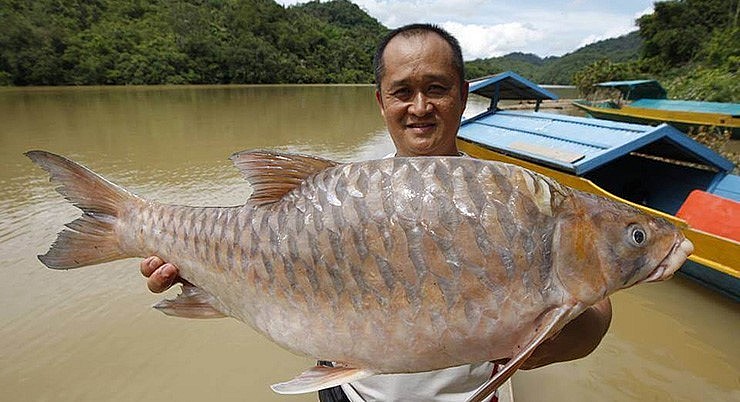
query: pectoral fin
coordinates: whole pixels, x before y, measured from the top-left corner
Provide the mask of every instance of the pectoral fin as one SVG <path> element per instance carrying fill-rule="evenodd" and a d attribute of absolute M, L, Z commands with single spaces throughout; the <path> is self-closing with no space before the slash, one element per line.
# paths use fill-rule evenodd
<path fill-rule="evenodd" d="M 166 299 L 152 306 L 167 315 L 185 318 L 207 319 L 212 318 L 222 318 L 228 316 L 215 308 L 216 302 L 214 297 L 201 289 L 190 284 L 183 284 L 182 289 L 182 293 L 172 300 Z"/>
<path fill-rule="evenodd" d="M 508 379 L 512 376 L 515 372 L 526 360 L 539 345 L 562 327 L 562 322 L 567 319 L 571 310 L 571 306 L 564 306 L 549 310 L 540 317 L 538 325 L 530 340 L 519 347 L 512 359 L 507 362 L 502 369 L 498 372 L 487 382 L 479 388 L 473 396 L 469 398 L 466 402 L 482 402 L 492 394 Z"/>
<path fill-rule="evenodd" d="M 323 389 L 328 388 L 347 383 L 374 375 L 375 373 L 369 370 L 353 368 L 315 366 L 304 372 L 290 381 L 271 385 L 272 390 L 280 394 L 296 394 L 314 392 Z"/>

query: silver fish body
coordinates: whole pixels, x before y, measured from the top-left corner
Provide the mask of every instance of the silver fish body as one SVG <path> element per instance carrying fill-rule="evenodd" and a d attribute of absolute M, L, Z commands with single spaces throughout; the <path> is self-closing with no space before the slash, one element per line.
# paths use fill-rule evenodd
<path fill-rule="evenodd" d="M 28 155 L 52 174 L 52 179 L 68 186 L 61 192 L 85 212 L 40 260 L 52 268 L 70 268 L 119 258 L 156 255 L 177 265 L 181 276 L 198 288 L 214 311 L 242 320 L 272 340 L 293 352 L 373 373 L 415 372 L 515 356 L 545 325 L 552 334 L 585 309 L 615 291 L 642 281 L 669 278 L 691 251 L 691 244 L 668 222 L 645 215 L 632 208 L 562 186 L 551 179 L 513 165 L 456 157 L 399 158 L 344 164 L 309 157 L 260 151 L 236 154 L 233 159 L 254 187 L 254 194 L 243 207 L 210 208 L 164 205 L 140 199 L 108 182 L 113 196 L 77 189 L 65 171 L 76 171 L 75 163 L 34 151 Z M 106 243 L 100 256 L 71 259 L 75 232 L 87 243 Z M 186 303 L 175 302 L 163 308 L 176 316 Z M 90 210 L 91 199 L 113 200 Z M 106 228 L 85 226 L 93 219 L 104 223 Z M 560 307 L 557 319 L 547 315 Z"/>
<path fill-rule="evenodd" d="M 509 351 L 513 345 L 498 341 L 524 329 L 518 324 L 533 320 L 540 312 L 535 309 L 521 309 L 524 299 L 534 306 L 556 303 L 562 290 L 551 285 L 549 256 L 555 219 L 550 203 L 563 197 L 560 186 L 544 181 L 528 172 L 508 165 L 492 165 L 469 159 L 422 158 L 408 161 L 397 159 L 338 166 L 317 174 L 275 203 L 257 207 L 202 209 L 156 206 L 147 213 L 134 208 L 121 230 L 130 250 L 138 256 L 156 254 L 178 265 L 182 276 L 219 300 L 218 309 L 249 324 L 292 351 L 383 372 L 421 371 L 498 357 L 491 348 Z M 160 235 L 136 232 L 131 227 L 156 229 Z M 507 317 L 516 318 L 514 323 L 506 323 Z M 540 293 L 549 288 L 555 295 Z"/>

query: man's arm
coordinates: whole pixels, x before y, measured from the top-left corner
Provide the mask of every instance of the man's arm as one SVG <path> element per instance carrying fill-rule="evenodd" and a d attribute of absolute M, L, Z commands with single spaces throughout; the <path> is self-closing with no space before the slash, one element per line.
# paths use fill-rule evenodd
<path fill-rule="evenodd" d="M 612 310 L 610 300 L 607 298 L 597 303 L 586 310 L 579 316 L 567 324 L 560 332 L 537 347 L 533 353 L 521 367 L 521 369 L 533 369 L 554 363 L 575 360 L 586 356 L 595 350 L 605 335 L 611 322 Z"/>

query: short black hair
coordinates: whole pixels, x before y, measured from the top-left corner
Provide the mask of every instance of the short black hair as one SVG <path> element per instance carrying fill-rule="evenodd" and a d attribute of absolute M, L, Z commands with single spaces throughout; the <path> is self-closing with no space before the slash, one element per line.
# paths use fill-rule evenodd
<path fill-rule="evenodd" d="M 403 26 L 395 29 L 390 32 L 383 38 L 379 44 L 373 59 L 373 67 L 376 84 L 376 87 L 379 91 L 381 80 L 385 72 L 385 65 L 383 59 L 383 54 L 389 42 L 398 35 L 402 35 L 408 37 L 430 33 L 437 34 L 449 44 L 453 53 L 453 67 L 458 73 L 461 87 L 463 86 L 465 79 L 464 65 L 461 48 L 457 39 L 444 29 L 434 24 L 422 23 L 416 23 Z"/>

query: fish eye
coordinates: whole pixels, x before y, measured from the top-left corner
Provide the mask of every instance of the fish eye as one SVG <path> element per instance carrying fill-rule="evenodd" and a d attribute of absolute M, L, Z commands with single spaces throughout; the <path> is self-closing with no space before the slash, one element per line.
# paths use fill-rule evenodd
<path fill-rule="evenodd" d="M 642 246 L 646 242 L 647 238 L 647 234 L 643 228 L 638 225 L 631 225 L 628 230 L 629 234 L 629 238 L 631 243 L 636 246 Z"/>

